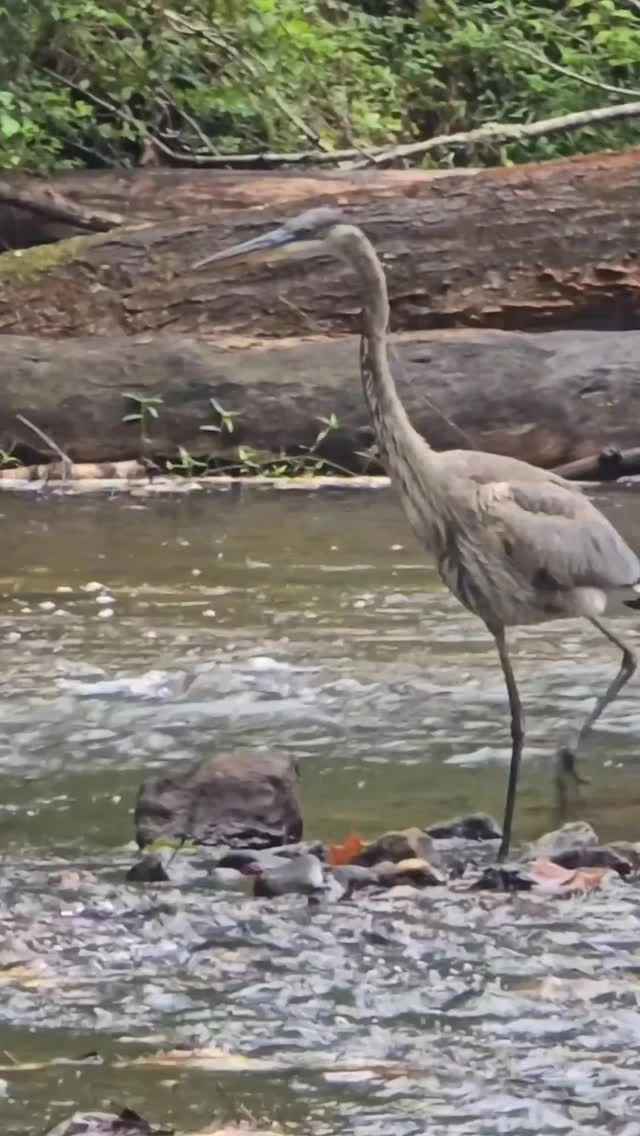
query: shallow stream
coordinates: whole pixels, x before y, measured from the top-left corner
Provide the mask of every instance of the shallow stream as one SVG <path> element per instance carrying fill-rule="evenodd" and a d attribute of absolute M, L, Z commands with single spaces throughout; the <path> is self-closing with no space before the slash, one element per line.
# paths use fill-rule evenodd
<path fill-rule="evenodd" d="M 0 502 L 3 547 L 0 582 L 0 967 L 0 1129 L 14 1136 L 35 1136 L 76 1108 L 130 1106 L 155 1121 L 188 1130 L 210 1121 L 251 1117 L 299 1132 L 384 1136 L 585 1133 L 640 1134 L 640 885 L 619 882 L 587 898 L 447 894 L 438 889 L 363 898 L 310 911 L 302 899 L 259 900 L 204 888 L 128 887 L 122 877 L 133 859 L 131 806 L 141 778 L 172 764 L 240 746 L 285 750 L 301 757 L 306 836 L 339 840 L 483 809 L 501 818 L 509 738 L 503 682 L 493 646 L 482 626 L 442 591 L 389 492 L 266 492 L 253 489 L 151 499 L 4 496 Z M 565 622 L 513 633 L 513 653 L 527 712 L 528 740 L 517 820 L 520 841 L 554 827 L 550 777 L 553 751 L 618 666 L 614 651 L 587 623 Z M 604 837 L 640 839 L 640 706 L 637 680 L 604 718 L 586 754 L 588 785 L 580 814 Z M 640 547 L 640 495 L 622 492 L 597 498 L 635 549 Z M 209 1048 L 209 1068 L 161 1067 L 135 1061 L 178 1044 Z M 630 642 L 640 646 L 640 620 L 621 606 L 610 613 Z"/>

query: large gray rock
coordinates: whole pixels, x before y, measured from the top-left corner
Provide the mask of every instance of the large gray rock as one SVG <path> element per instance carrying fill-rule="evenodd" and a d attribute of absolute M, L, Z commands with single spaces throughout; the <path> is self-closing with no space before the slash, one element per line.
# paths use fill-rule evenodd
<path fill-rule="evenodd" d="M 256 752 L 236 752 L 179 769 L 165 777 L 146 781 L 141 785 L 135 807 L 136 839 L 140 849 L 160 838 L 191 839 L 204 844 L 225 844 L 233 847 L 264 848 L 299 841 L 303 829 L 298 762 L 287 756 Z"/>

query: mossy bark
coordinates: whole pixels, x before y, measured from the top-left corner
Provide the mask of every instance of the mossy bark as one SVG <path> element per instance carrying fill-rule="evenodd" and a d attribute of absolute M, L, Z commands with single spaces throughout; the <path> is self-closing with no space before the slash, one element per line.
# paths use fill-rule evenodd
<path fill-rule="evenodd" d="M 640 273 L 634 234 L 640 230 L 640 150 L 609 154 L 525 166 L 436 176 L 420 171 L 371 172 L 368 176 L 234 175 L 235 195 L 229 173 L 194 174 L 177 195 L 185 210 L 177 219 L 165 209 L 162 223 L 145 223 L 143 206 L 136 212 L 135 177 L 125 181 L 136 225 L 62 244 L 0 256 L 0 331 L 51 335 L 110 334 L 166 331 L 236 337 L 291 336 L 357 331 L 360 318 L 358 283 L 349 267 L 325 258 L 312 264 L 296 262 L 192 272 L 189 267 L 205 253 L 250 236 L 312 204 L 335 202 L 370 234 L 384 260 L 391 297 L 393 327 L 398 331 L 465 326 L 534 330 L 572 328 L 630 329 L 640 326 Z"/>

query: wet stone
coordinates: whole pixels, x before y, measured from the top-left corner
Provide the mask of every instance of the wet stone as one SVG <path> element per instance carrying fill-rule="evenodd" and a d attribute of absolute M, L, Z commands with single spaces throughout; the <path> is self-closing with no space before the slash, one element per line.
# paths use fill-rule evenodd
<path fill-rule="evenodd" d="M 389 862 L 379 864 L 376 869 L 379 882 L 384 886 L 393 887 L 400 885 L 410 885 L 414 887 L 424 887 L 445 884 L 445 877 L 439 873 L 426 861 L 417 857 L 413 857 L 395 863 Z"/>
<path fill-rule="evenodd" d="M 524 860 L 545 859 L 557 860 L 558 856 L 581 849 L 592 848 L 599 845 L 599 839 L 591 825 L 583 821 L 566 823 L 559 829 L 548 832 L 529 845 L 523 856 Z"/>
<path fill-rule="evenodd" d="M 612 853 L 629 863 L 632 875 L 640 873 L 640 843 L 624 841 L 613 841 L 605 847 Z"/>
<path fill-rule="evenodd" d="M 403 830 L 387 832 L 371 843 L 360 853 L 354 857 L 353 863 L 365 867 L 371 867 L 384 862 L 396 863 L 415 858 L 425 861 L 433 852 L 433 843 L 430 836 L 415 826 Z"/>
<path fill-rule="evenodd" d="M 167 882 L 170 878 L 159 856 L 155 855 L 146 855 L 132 865 L 128 871 L 125 878 L 127 883 L 152 883 Z"/>
<path fill-rule="evenodd" d="M 532 889 L 534 882 L 524 867 L 507 867 L 499 865 L 493 865 L 484 869 L 478 879 L 471 884 L 470 890 L 485 890 L 505 892 L 528 891 Z"/>
<path fill-rule="evenodd" d="M 346 892 L 350 895 L 359 890 L 365 888 L 379 886 L 379 875 L 378 870 L 355 864 L 334 866 L 331 870 L 331 875 L 344 886 Z"/>
<path fill-rule="evenodd" d="M 502 838 L 502 831 L 495 819 L 488 814 L 477 813 L 454 818 L 449 821 L 429 827 L 426 831 L 433 840 L 448 840 L 455 839 L 476 842 L 498 840 Z"/>
<path fill-rule="evenodd" d="M 48 1130 L 45 1136 L 171 1136 L 173 1129 L 154 1127 L 131 1109 L 125 1108 L 118 1115 L 99 1112 L 77 1113 Z"/>
<path fill-rule="evenodd" d="M 245 869 L 246 873 L 254 876 L 253 891 L 254 896 L 271 898 L 287 894 L 320 895 L 324 893 L 326 888 L 323 866 L 317 857 L 307 854 L 288 861 L 284 861 L 280 866 L 269 868 L 261 868 L 256 864 Z"/>
<path fill-rule="evenodd" d="M 175 770 L 168 776 L 144 782 L 140 788 L 135 808 L 136 841 L 141 849 L 160 838 L 179 840 L 183 838 L 206 844 L 222 844 L 238 848 L 264 848 L 300 841 L 302 834 L 302 814 L 298 763 L 290 756 L 240 751 Z"/>
<path fill-rule="evenodd" d="M 587 846 L 580 848 L 570 849 L 552 857 L 554 863 L 568 869 L 591 868 L 609 868 L 614 870 L 623 878 L 629 876 L 632 871 L 632 861 L 612 847 L 597 847 Z"/>

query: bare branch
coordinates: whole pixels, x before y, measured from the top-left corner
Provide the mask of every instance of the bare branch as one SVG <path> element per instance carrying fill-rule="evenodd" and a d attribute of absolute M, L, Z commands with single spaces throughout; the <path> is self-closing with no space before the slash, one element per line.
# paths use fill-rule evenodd
<path fill-rule="evenodd" d="M 629 96 L 633 98 L 640 98 L 640 89 L 626 88 L 613 86 L 587 76 L 582 75 L 578 72 L 550 60 L 543 54 L 539 54 L 524 46 L 508 41 L 505 45 L 516 53 L 529 58 L 556 72 L 574 80 L 584 85 L 623 97 Z M 640 7 L 640 0 L 638 1 Z"/>
<path fill-rule="evenodd" d="M 20 189 L 5 181 L 0 181 L 0 204 L 22 209 L 47 218 L 52 221 L 71 225 L 81 229 L 99 232 L 106 231 L 123 223 L 123 218 L 119 215 L 82 207 L 64 197 L 60 194 L 49 189 L 43 191 L 38 188 Z"/>
<path fill-rule="evenodd" d="M 446 135 L 435 136 L 425 141 L 384 147 L 327 151 L 315 150 L 287 153 L 266 152 L 262 153 L 223 155 L 181 154 L 173 151 L 127 113 L 82 89 L 82 98 L 88 98 L 118 116 L 132 123 L 176 165 L 192 167 L 239 169 L 248 168 L 276 168 L 289 165 L 325 165 L 349 162 L 349 168 L 356 170 L 371 165 L 382 165 L 401 159 L 417 157 L 437 149 L 462 148 L 483 143 L 491 144 L 521 141 L 627 119 L 640 118 L 640 101 L 601 107 L 524 124 L 510 124 L 488 123 L 469 131 Z M 79 90 L 69 79 L 49 73 L 74 89 Z"/>
<path fill-rule="evenodd" d="M 72 465 L 71 460 L 67 454 L 61 449 L 53 439 L 31 421 L 21 414 L 17 414 L 16 418 L 30 429 L 55 452 L 68 467 Z"/>
<path fill-rule="evenodd" d="M 619 120 L 640 117 L 640 102 L 631 102 L 573 113 L 525 124 L 510 124 L 487 123 L 473 130 L 449 135 L 436 136 L 424 142 L 405 144 L 380 151 L 368 151 L 369 158 L 367 163 L 357 163 L 351 168 L 358 169 L 367 164 L 381 165 L 394 160 L 419 156 L 436 149 L 482 143 L 504 143 L 522 141 Z"/>

